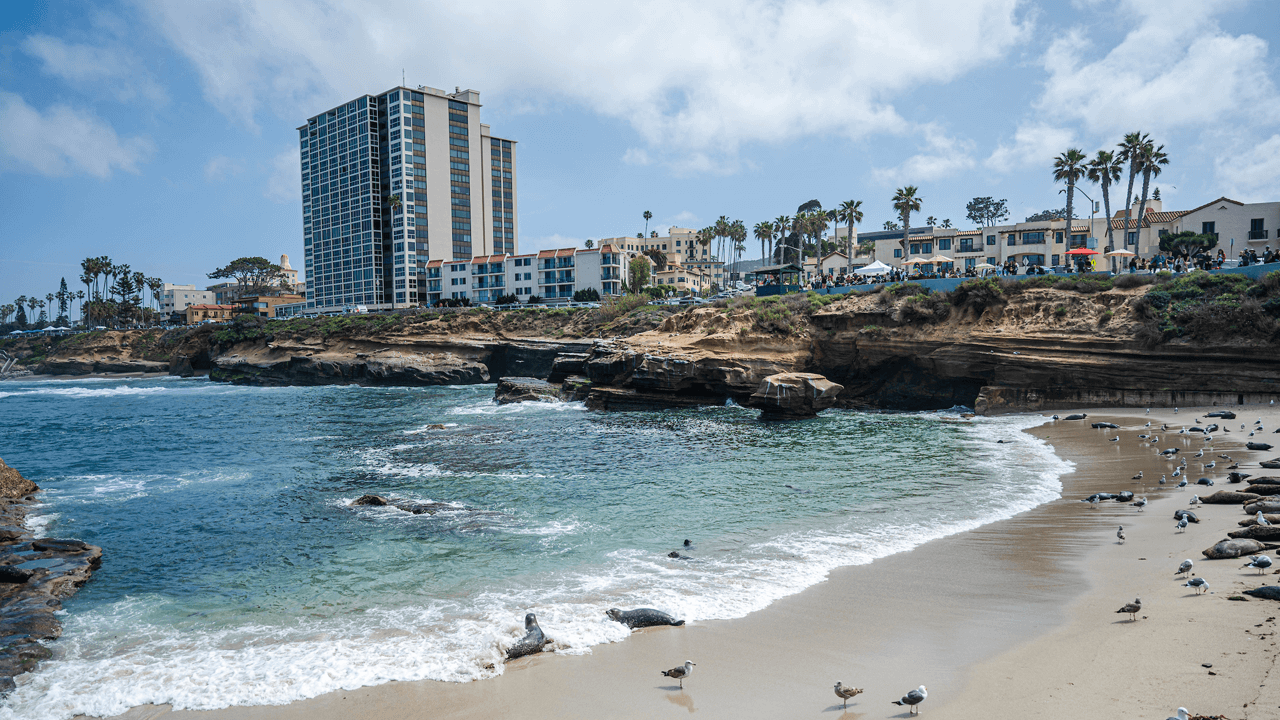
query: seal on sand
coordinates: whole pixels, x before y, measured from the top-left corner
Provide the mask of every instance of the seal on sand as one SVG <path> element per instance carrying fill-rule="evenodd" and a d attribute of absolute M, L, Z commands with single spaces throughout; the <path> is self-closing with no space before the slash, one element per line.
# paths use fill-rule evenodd
<path fill-rule="evenodd" d="M 509 648 L 507 652 L 507 659 L 510 660 L 540 652 L 549 641 L 539 627 L 534 613 L 527 613 L 525 620 L 526 635 Z"/>
<path fill-rule="evenodd" d="M 615 608 L 611 608 L 604 613 L 611 619 L 627 626 L 631 629 L 665 625 L 680 626 L 685 625 L 685 620 L 677 620 L 668 614 L 651 608 L 640 608 L 626 611 Z"/>

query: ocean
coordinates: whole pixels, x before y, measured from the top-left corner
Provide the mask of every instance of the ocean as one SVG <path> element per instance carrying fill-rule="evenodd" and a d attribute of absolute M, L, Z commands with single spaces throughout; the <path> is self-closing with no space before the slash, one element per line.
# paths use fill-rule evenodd
<path fill-rule="evenodd" d="M 578 403 L 494 404 L 492 385 L 423 388 L 239 387 L 194 378 L 0 382 L 0 457 L 44 488 L 29 521 L 40 536 L 77 538 L 104 547 L 103 567 L 64 607 L 64 636 L 50 645 L 55 653 L 0 703 L 0 719 L 63 720 L 81 714 L 108 716 L 148 702 L 190 709 L 284 703 L 340 689 L 422 678 L 461 683 L 500 674 L 504 647 L 523 634 L 523 614 L 535 611 L 555 653 L 581 654 L 602 643 L 626 641 L 629 631 L 603 615 L 607 608 L 655 607 L 692 622 L 741 617 L 819 582 L 835 567 L 860 564 L 1016 514 L 1061 496 L 1060 476 L 1072 467 L 1024 430 L 1041 420 L 1022 416 L 962 420 L 957 413 L 863 413 L 830 409 L 809 422 L 763 423 L 752 410 L 733 406 L 637 413 L 593 413 Z M 349 504 L 363 494 L 448 506 L 434 515 Z"/>

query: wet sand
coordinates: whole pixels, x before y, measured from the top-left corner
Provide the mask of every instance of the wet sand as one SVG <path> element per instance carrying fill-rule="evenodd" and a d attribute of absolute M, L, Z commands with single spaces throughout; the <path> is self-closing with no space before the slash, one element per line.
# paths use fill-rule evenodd
<path fill-rule="evenodd" d="M 638 631 L 625 642 L 595 647 L 588 656 L 539 655 L 510 663 L 499 678 L 464 684 L 421 681 L 336 692 L 288 705 L 170 713 L 166 707 L 138 707 L 123 716 L 277 720 L 345 718 L 635 718 L 680 717 L 693 713 L 712 718 L 882 718 L 907 716 L 890 701 L 922 683 L 930 688 L 923 712 L 948 718 L 1111 717 L 1166 719 L 1180 704 L 1197 713 L 1235 717 L 1273 717 L 1280 699 L 1267 680 L 1276 657 L 1271 616 L 1280 616 L 1280 602 L 1228 602 L 1227 592 L 1275 582 L 1240 571 L 1241 560 L 1207 561 L 1200 555 L 1245 516 L 1237 506 L 1206 506 L 1196 510 L 1203 522 L 1175 534 L 1172 513 L 1197 491 L 1156 483 L 1174 467 L 1136 437 L 1149 417 L 1137 411 L 1096 410 L 1084 421 L 1051 423 L 1034 430 L 1077 468 L 1063 478 L 1063 498 L 1007 520 L 922 545 L 915 550 L 832 572 L 827 581 L 741 619 Z M 1241 451 L 1247 432 L 1233 431 L 1212 444 L 1241 461 L 1241 470 L 1260 476 L 1257 461 L 1280 454 Z M 1145 493 L 1151 501 L 1144 512 L 1110 502 L 1095 510 L 1079 500 L 1095 491 Z M 1196 572 L 1209 579 L 1214 593 L 1196 598 L 1172 573 L 1184 557 L 1196 559 Z M 687 660 L 698 664 L 683 690 L 658 672 Z M 1233 428 L 1262 416 L 1271 440 L 1280 415 L 1243 406 Z M 1184 447 L 1188 457 L 1204 444 L 1198 437 L 1163 434 L 1159 447 Z M 836 681 L 866 689 L 843 710 L 831 689 Z M 1133 623 L 1113 611 L 1141 595 L 1146 618 Z M 1190 424 L 1195 411 L 1154 410 L 1149 419 Z M 1121 425 L 1119 444 L 1106 441 L 1118 431 L 1092 430 L 1088 423 L 1105 419 Z M 1225 462 L 1206 474 L 1227 488 Z M 1115 538 L 1116 525 L 1124 523 L 1129 541 L 1120 546 Z M 1142 469 L 1144 481 L 1129 479 Z"/>

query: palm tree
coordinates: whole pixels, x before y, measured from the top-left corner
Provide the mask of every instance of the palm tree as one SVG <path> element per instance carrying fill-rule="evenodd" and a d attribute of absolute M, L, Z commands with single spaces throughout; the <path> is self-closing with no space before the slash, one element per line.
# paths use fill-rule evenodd
<path fill-rule="evenodd" d="M 938 225 L 938 219 L 934 216 L 928 216 L 926 219 L 926 226 L 930 227 L 934 227 Z"/>
<path fill-rule="evenodd" d="M 1134 180 L 1139 169 L 1140 156 L 1142 147 L 1149 142 L 1149 136 L 1139 131 L 1126 134 L 1123 139 L 1118 145 L 1119 151 L 1117 157 L 1119 161 L 1129 163 L 1129 177 L 1125 201 L 1125 218 L 1124 231 L 1126 240 L 1130 226 L 1130 222 Z"/>
<path fill-rule="evenodd" d="M 27 299 L 27 305 L 30 310 L 32 316 L 34 317 L 36 309 L 41 306 L 44 302 L 33 296 Z"/>
<path fill-rule="evenodd" d="M 1150 181 L 1152 177 L 1158 177 L 1162 171 L 1162 167 L 1169 164 L 1168 155 L 1163 151 L 1164 145 L 1156 147 L 1152 143 L 1148 143 L 1143 149 L 1140 160 L 1142 166 L 1143 178 L 1142 197 L 1139 209 L 1138 227 L 1140 232 L 1141 224 L 1144 219 Z"/>
<path fill-rule="evenodd" d="M 1066 218 L 1065 235 L 1069 245 L 1072 230 L 1073 210 L 1073 199 L 1075 184 L 1087 172 L 1084 164 L 1087 159 L 1082 150 L 1075 148 L 1071 148 L 1054 159 L 1053 178 L 1056 182 L 1063 182 L 1067 183 Z"/>
<path fill-rule="evenodd" d="M 726 256 L 723 250 L 724 240 L 730 236 L 731 222 L 725 215 L 721 215 L 715 222 L 713 227 L 718 241 L 717 248 L 716 259 L 723 261 Z"/>
<path fill-rule="evenodd" d="M 155 304 L 155 309 L 158 314 L 159 308 L 162 296 L 163 282 L 160 278 L 149 278 L 146 282 L 147 287 L 150 291 Z"/>
<path fill-rule="evenodd" d="M 898 189 L 893 198 L 893 207 L 899 214 L 902 220 L 903 237 L 900 242 L 904 261 L 908 254 L 907 249 L 908 237 L 910 226 L 910 213 L 920 211 L 922 199 L 917 194 L 919 189 L 915 186 L 906 186 Z"/>
<path fill-rule="evenodd" d="M 643 212 L 643 217 L 645 221 L 645 237 L 649 236 L 647 226 L 649 222 L 653 216 L 650 211 L 647 210 Z"/>
<path fill-rule="evenodd" d="M 785 254 L 785 240 L 789 232 L 789 229 L 793 221 L 791 217 L 784 215 L 779 215 L 773 222 L 775 231 L 778 235 L 778 242 L 776 248 L 771 248 L 771 258 L 774 252 L 778 252 L 778 261 L 781 265 L 786 263 Z"/>
<path fill-rule="evenodd" d="M 27 296 L 23 295 L 16 298 L 15 301 L 17 309 L 21 309 L 25 305 L 27 301 Z"/>
<path fill-rule="evenodd" d="M 708 226 L 698 233 L 698 243 L 703 247 L 704 251 L 708 250 L 715 237 L 716 230 L 715 226 Z"/>
<path fill-rule="evenodd" d="M 848 229 L 846 245 L 847 251 L 847 263 L 846 274 L 850 274 L 852 270 L 853 248 L 853 225 L 859 223 L 863 220 L 863 213 L 860 208 L 863 201 L 848 200 L 841 203 L 838 209 L 840 220 L 847 223 Z"/>
<path fill-rule="evenodd" d="M 78 291 L 74 294 L 79 302 L 82 325 L 85 321 L 84 314 L 84 304 L 83 302 L 86 296 L 85 291 Z"/>
<path fill-rule="evenodd" d="M 734 220 L 731 227 L 733 246 L 735 257 L 734 261 L 735 265 L 740 262 L 741 254 L 745 249 L 745 244 L 748 234 L 745 224 L 742 220 Z"/>
<path fill-rule="evenodd" d="M 762 263 L 768 265 L 766 250 L 766 242 L 772 239 L 773 233 L 773 225 L 768 221 L 757 222 L 753 229 L 754 235 L 761 243 L 762 253 Z"/>
<path fill-rule="evenodd" d="M 1106 232 L 1108 248 L 1114 249 L 1114 245 L 1109 198 L 1109 189 L 1111 184 L 1120 180 L 1123 175 L 1122 164 L 1114 153 L 1104 150 L 1099 150 L 1094 158 L 1087 166 L 1087 178 L 1091 181 L 1100 185 L 1104 202 L 1104 210 L 1106 218 Z"/>
<path fill-rule="evenodd" d="M 814 239 L 814 250 L 816 262 L 815 271 L 815 275 L 821 275 L 821 262 L 823 254 L 822 244 L 826 229 L 829 225 L 828 215 L 823 211 L 811 212 L 807 224 L 810 236 Z"/>

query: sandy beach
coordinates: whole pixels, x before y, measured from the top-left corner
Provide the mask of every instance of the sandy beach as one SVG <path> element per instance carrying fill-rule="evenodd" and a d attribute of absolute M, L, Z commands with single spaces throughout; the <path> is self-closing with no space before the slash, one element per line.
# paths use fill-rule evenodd
<path fill-rule="evenodd" d="M 431 682 L 394 683 L 325 695 L 285 706 L 239 707 L 209 712 L 171 712 L 165 707 L 136 707 L 122 718 L 166 716 L 226 719 L 432 718 L 551 718 L 756 717 L 871 718 L 907 717 L 892 701 L 922 683 L 930 690 L 923 712 L 947 718 L 1110 717 L 1165 719 L 1181 705 L 1195 713 L 1233 718 L 1276 717 L 1280 698 L 1269 677 L 1277 655 L 1274 635 L 1280 604 L 1265 600 L 1229 601 L 1237 592 L 1276 581 L 1239 568 L 1245 560 L 1207 560 L 1201 554 L 1246 517 L 1238 506 L 1210 505 L 1195 509 L 1201 521 L 1178 534 L 1171 515 L 1193 496 L 1229 487 L 1220 453 L 1240 461 L 1240 471 L 1264 476 L 1257 463 L 1280 453 L 1244 451 L 1249 428 L 1260 417 L 1267 431 L 1252 440 L 1280 445 L 1280 411 L 1242 405 L 1202 460 L 1218 459 L 1218 468 L 1202 473 L 1194 454 L 1204 444 L 1199 435 L 1175 432 L 1209 410 L 1086 410 L 1089 420 L 1050 422 L 1034 430 L 1077 468 L 1063 477 L 1063 497 L 1031 511 L 861 566 L 840 568 L 821 583 L 741 619 L 638 631 L 625 642 L 595 647 L 587 656 L 544 654 L 509 663 L 502 677 L 465 684 Z M 1157 481 L 1176 467 L 1138 438 L 1147 422 L 1172 425 L 1157 447 L 1183 447 L 1191 482 L 1204 474 L 1216 480 L 1215 488 L 1160 486 Z M 1150 498 L 1144 512 L 1126 504 L 1103 503 L 1096 510 L 1079 500 L 1094 492 L 1125 490 Z M 1211 592 L 1198 596 L 1173 574 L 1184 557 L 1195 560 L 1194 574 L 1210 581 Z M 688 659 L 698 664 L 683 690 L 659 673 Z M 836 681 L 865 689 L 844 710 L 831 689 Z M 1139 596 L 1144 606 L 1137 622 L 1114 611 Z M 1122 430 L 1093 430 L 1092 421 L 1115 421 Z M 1114 533 L 1122 523 L 1128 540 L 1120 545 Z"/>

